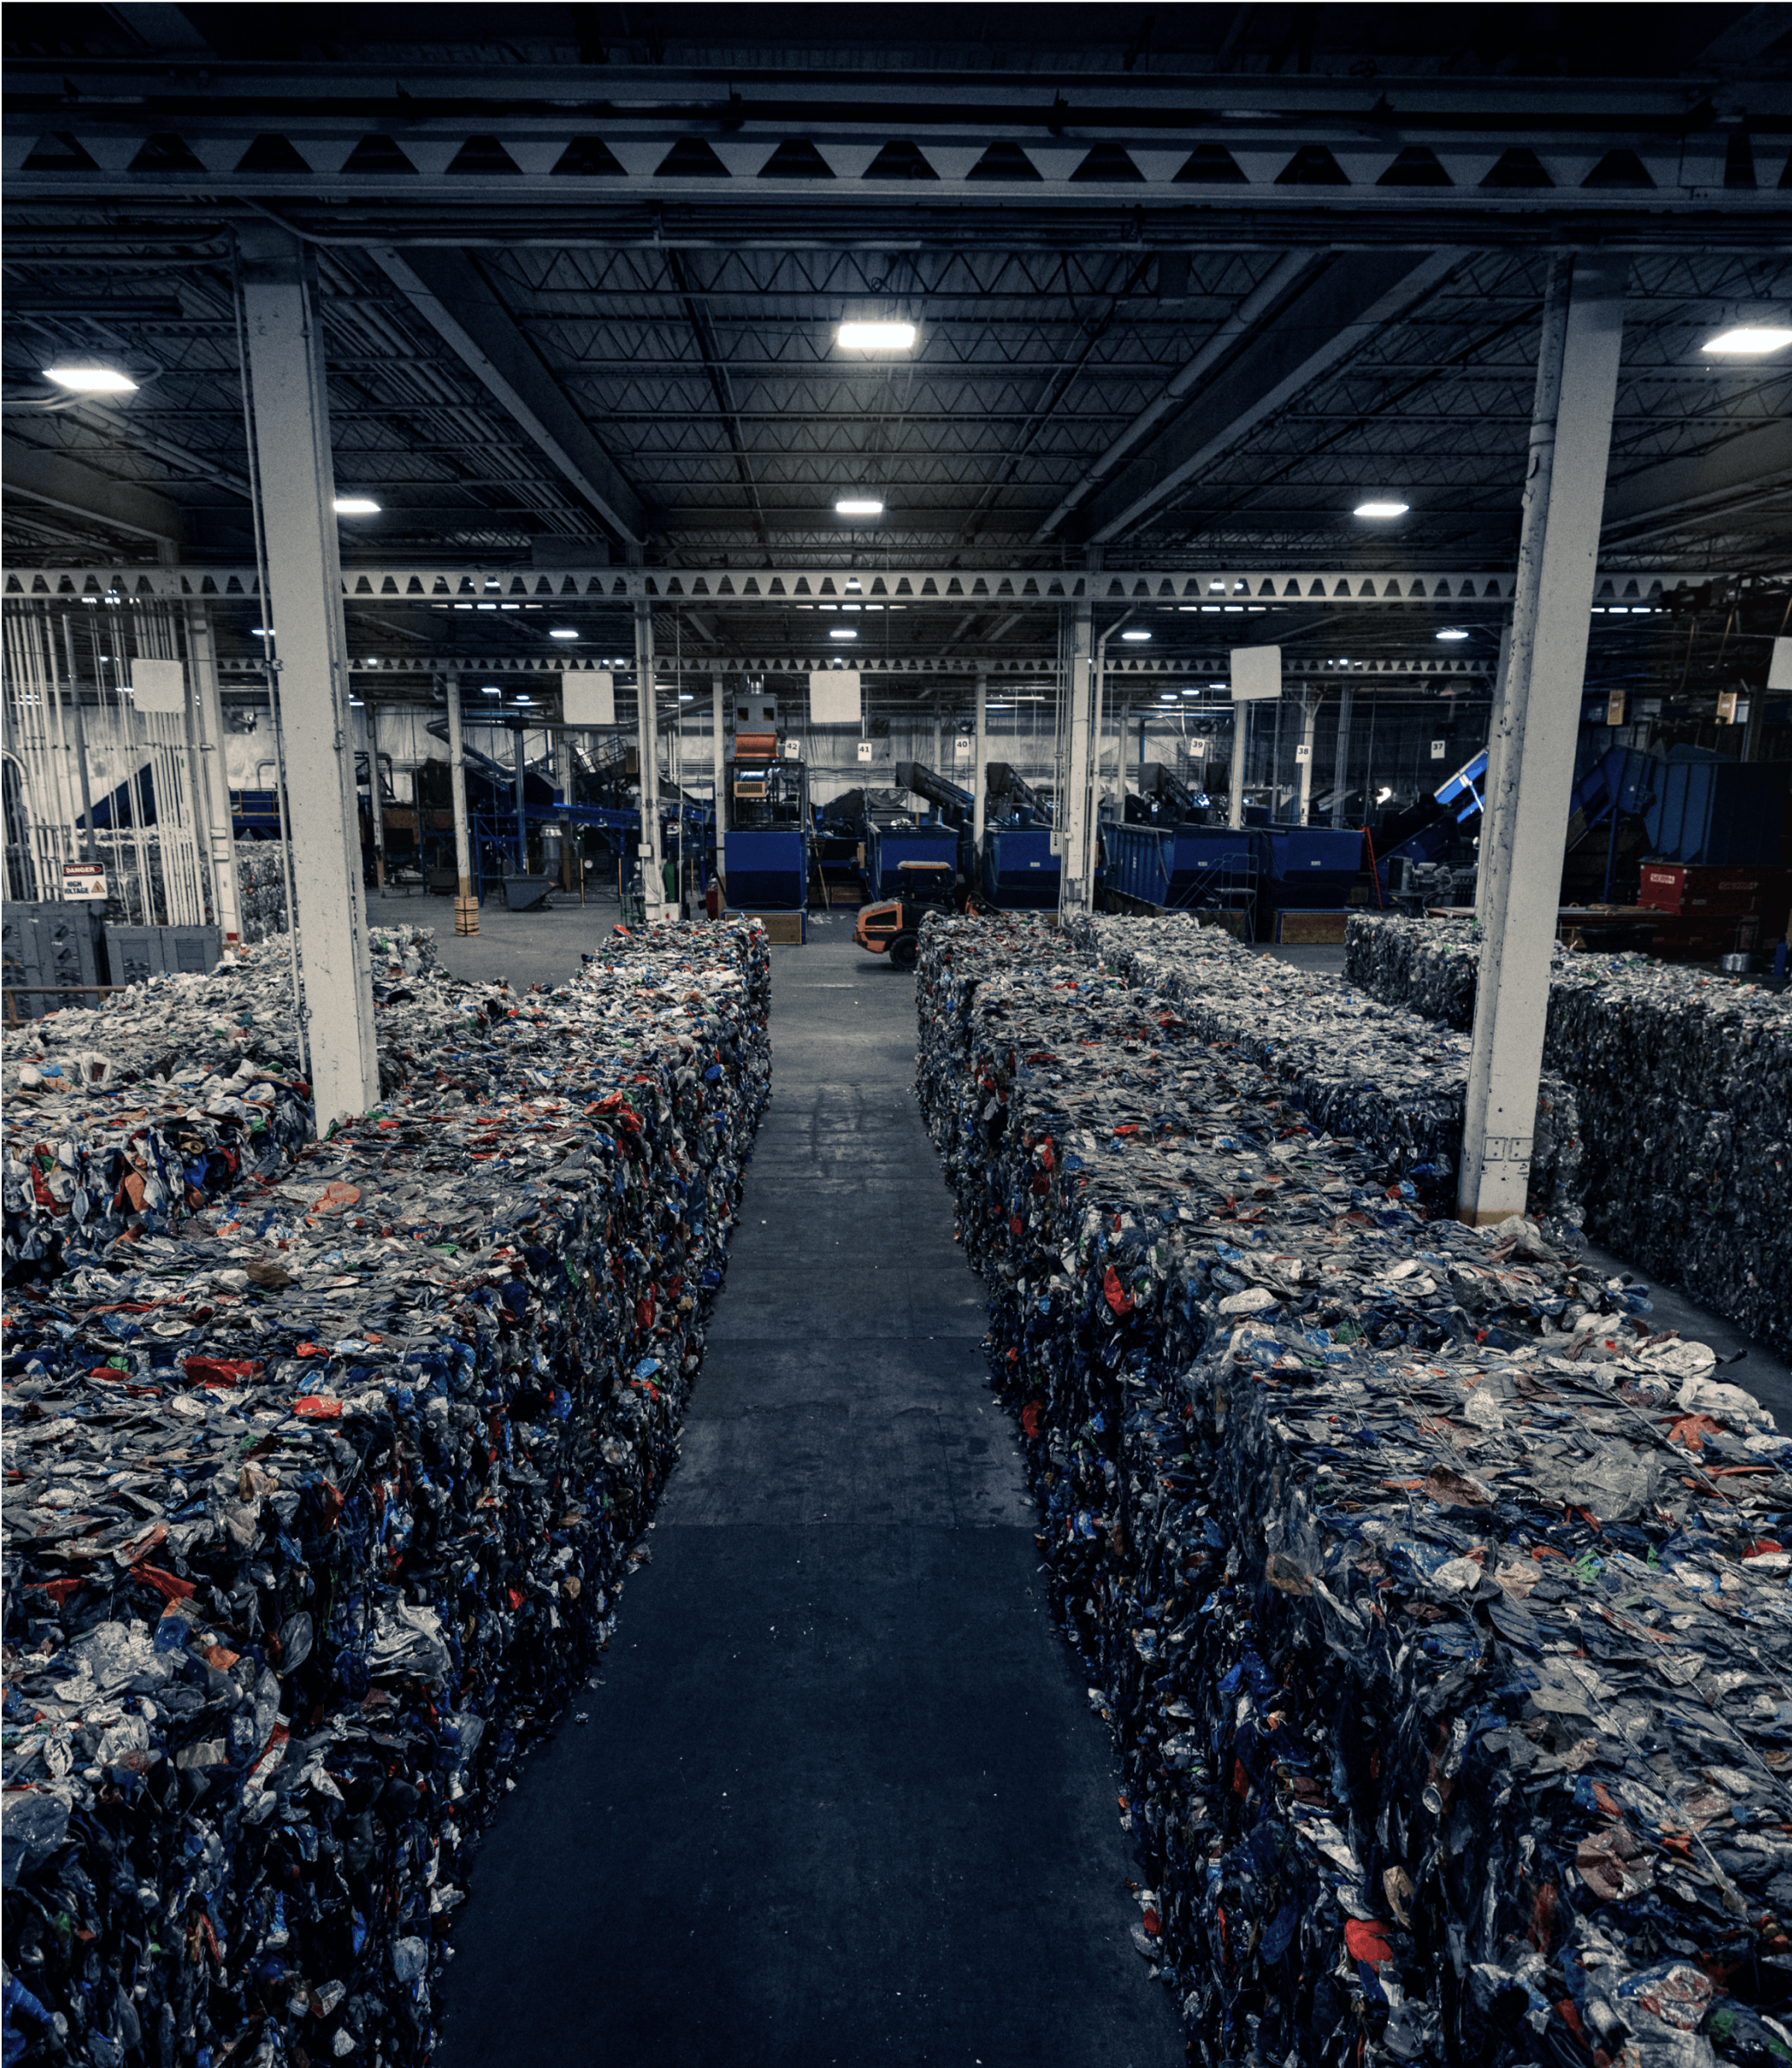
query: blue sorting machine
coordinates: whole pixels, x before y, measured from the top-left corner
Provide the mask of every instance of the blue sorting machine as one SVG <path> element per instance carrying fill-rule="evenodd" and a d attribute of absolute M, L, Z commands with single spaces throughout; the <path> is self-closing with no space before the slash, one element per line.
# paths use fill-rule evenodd
<path fill-rule="evenodd" d="M 1258 837 L 1266 850 L 1269 905 L 1274 909 L 1335 909 L 1347 905 L 1362 862 L 1362 837 L 1360 830 L 1309 827 L 1272 827 Z"/>
<path fill-rule="evenodd" d="M 1643 807 L 1651 857 L 1664 861 L 1730 864 L 1776 862 L 1778 858 L 1790 769 L 1785 761 L 1744 763 L 1686 758 L 1656 762 L 1653 771 L 1653 796 Z"/>
<path fill-rule="evenodd" d="M 885 829 L 874 824 L 869 828 L 866 842 L 865 876 L 870 899 L 879 901 L 901 896 L 905 887 L 915 888 L 914 878 L 922 872 L 911 868 L 904 874 L 903 863 L 943 864 L 948 889 L 957 870 L 960 840 L 959 830 L 949 826 L 929 825 Z"/>
<path fill-rule="evenodd" d="M 1107 885 L 1126 897 L 1165 909 L 1239 909 L 1250 903 L 1264 870 L 1264 836 L 1257 830 L 1189 824 L 1172 827 L 1104 822 L 1101 832 L 1108 857 Z"/>
<path fill-rule="evenodd" d="M 731 909 L 754 912 L 806 910 L 807 901 L 807 858 L 802 830 L 786 828 L 755 830 L 731 830 L 726 837 L 726 902 Z"/>
<path fill-rule="evenodd" d="M 1000 909 L 1055 909 L 1060 901 L 1060 858 L 1052 852 L 1053 834 L 1049 827 L 1021 828 L 1003 826 L 986 828 L 982 857 L 981 888 L 989 903 Z"/>

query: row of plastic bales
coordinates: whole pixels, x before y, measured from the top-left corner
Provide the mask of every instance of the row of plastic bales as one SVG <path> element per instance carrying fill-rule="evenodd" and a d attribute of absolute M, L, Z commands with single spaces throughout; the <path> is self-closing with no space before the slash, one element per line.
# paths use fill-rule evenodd
<path fill-rule="evenodd" d="M 316 1143 L 277 993 L 224 974 L 180 1004 L 213 1039 L 204 1082 L 134 1071 L 146 1047 L 105 1043 L 106 1014 L 75 1043 L 8 1057 L 10 1109 L 37 1108 L 10 1140 L 8 1239 L 45 1238 L 10 1289 L 5 1361 L 4 1892 L 7 2060 L 132 2064 L 421 2063 L 434 2047 L 450 1935 L 482 1822 L 592 1666 L 669 1468 L 738 1207 L 742 1168 L 769 1091 L 768 951 L 758 924 L 666 928 L 615 945 L 569 985 L 518 995 L 388 963 L 380 1024 L 409 1048 L 380 1107 Z M 86 1048 L 108 1060 L 100 1080 L 78 1094 L 48 1075 Z"/>
<path fill-rule="evenodd" d="M 1651 1329 L 1646 1287 L 1592 1274 L 1566 1230 L 1520 1220 L 1478 1232 L 1428 1210 L 1404 1177 L 1404 1137 L 1376 1138 L 1366 1099 L 1341 1137 L 1310 1108 L 1273 1044 L 1211 1033 L 1187 993 L 1131 983 L 1044 929 L 932 920 L 920 959 L 918 1088 L 958 1206 L 961 1239 L 990 1288 L 989 1370 L 1026 1441 L 1053 1601 L 1113 1731 L 1139 1868 L 1137 1945 L 1182 2005 L 1192 2058 L 1324 2064 L 1396 2061 L 1682 2068 L 1783 2058 L 1792 1981 L 1792 1597 L 1791 1448 L 1748 1395 L 1715 1377 L 1712 1352 Z M 1102 931 L 1103 960 L 1119 962 L 1119 922 Z"/>

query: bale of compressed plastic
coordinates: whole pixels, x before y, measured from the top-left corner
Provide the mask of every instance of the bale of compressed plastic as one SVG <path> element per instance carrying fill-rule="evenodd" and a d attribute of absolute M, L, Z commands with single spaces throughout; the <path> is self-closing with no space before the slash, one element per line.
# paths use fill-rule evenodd
<path fill-rule="evenodd" d="M 1473 922 L 1423 920 L 1400 915 L 1356 913 L 1347 922 L 1345 975 L 1349 982 L 1384 1004 L 1416 1011 L 1462 1032 L 1472 1028 L 1480 951 L 1480 934 Z"/>
<path fill-rule="evenodd" d="M 145 1236 L 170 1233 L 200 1205 L 250 1173 L 270 1176 L 308 1135 L 313 1121 L 292 1011 L 291 964 L 283 942 L 251 949 L 207 974 L 152 977 L 96 1008 L 62 1011 L 6 1034 L 0 1072 L 4 1088 L 4 1255 L 9 1277 L 54 1277 L 78 1264 L 100 1263 Z M 373 929 L 370 945 L 382 1082 L 389 1090 L 466 1023 L 506 1009 L 504 991 L 455 985 L 437 965 L 432 934 L 418 929 Z"/>
<path fill-rule="evenodd" d="M 234 844 L 241 939 L 246 943 L 258 943 L 286 931 L 286 854 L 283 842 L 246 840 Z"/>
<path fill-rule="evenodd" d="M 992 1286 L 991 1380 L 1017 1415 L 1038 1499 L 1050 1593 L 1114 1733 L 1141 1879 L 1135 1940 L 1182 2003 L 1193 2053 L 1203 2061 L 1434 2060 L 1762 2064 L 1784 2042 L 1777 2016 L 1791 1978 L 1791 1712 L 1778 1664 L 1788 1651 L 1791 1447 L 1748 1396 L 1715 1379 L 1710 1351 L 1652 1331 L 1643 1287 L 1594 1277 L 1528 1222 L 1472 1231 L 1402 1194 L 1386 1152 L 1315 1126 L 1272 1064 L 1198 1035 L 1176 998 L 1117 988 L 1099 968 L 1043 968 L 1026 930 L 929 922 L 920 964 L 918 1087 L 956 1198 L 965 1247 Z"/>
<path fill-rule="evenodd" d="M 1571 1086 L 1579 1119 L 1586 1226 L 1594 1236 L 1684 1289 L 1784 1355 L 1792 1355 L 1792 1008 L 1786 994 L 1639 955 L 1585 955 L 1557 948 L 1552 959 L 1544 1055 L 1545 1067 Z M 1454 1027 L 1472 1023 L 1478 940 L 1468 922 L 1358 916 L 1350 922 L 1346 975 L 1380 1001 L 1423 1013 Z"/>
<path fill-rule="evenodd" d="M 1272 1066 L 1332 1133 L 1361 1135 L 1398 1152 L 1402 1174 L 1432 1200 L 1449 1198 L 1460 1155 L 1466 1106 L 1469 1041 L 1416 1013 L 1372 1003 L 1347 986 L 1245 949 L 1218 930 L 1200 929 L 1185 920 L 1097 919 L 1079 929 L 1092 950 L 1133 982 L 1173 995 L 1208 1040 L 1238 1045 Z M 1532 1211 L 1577 1221 L 1580 1212 L 1580 1128 L 1573 1093 L 1560 1075 L 1546 1072 L 1539 1090 L 1529 1192 Z"/>
<path fill-rule="evenodd" d="M 572 984 L 456 1014 L 380 1107 L 319 1143 L 299 1139 L 193 1201 L 165 1226 L 14 1296 L 6 1344 L 5 1874 L 8 2059 L 176 2063 L 355 2058 L 420 2063 L 434 2047 L 448 1932 L 482 1819 L 601 1645 L 667 1470 L 736 1214 L 742 1168 L 769 1088 L 768 954 L 758 925 L 667 928 L 618 945 Z"/>

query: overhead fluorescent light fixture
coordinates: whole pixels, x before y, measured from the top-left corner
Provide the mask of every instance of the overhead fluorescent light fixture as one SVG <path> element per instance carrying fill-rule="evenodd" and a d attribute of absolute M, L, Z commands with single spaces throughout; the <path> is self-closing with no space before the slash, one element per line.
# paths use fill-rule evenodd
<path fill-rule="evenodd" d="M 501 686 L 482 686 L 480 691 L 480 694 L 487 696 L 501 696 L 502 693 Z"/>
<path fill-rule="evenodd" d="M 254 627 L 251 628 L 252 635 L 259 637 L 275 637 L 274 628 L 270 627 Z M 108 659 L 111 657 L 102 657 Z"/>
<path fill-rule="evenodd" d="M 914 324 L 900 321 L 843 321 L 837 334 L 837 341 L 843 350 L 906 351 L 913 347 L 917 332 Z"/>
<path fill-rule="evenodd" d="M 1372 519 L 1393 519 L 1407 514 L 1410 505 L 1404 502 L 1391 500 L 1372 500 L 1363 502 L 1355 507 L 1353 514 L 1359 518 Z"/>
<path fill-rule="evenodd" d="M 333 506 L 335 513 L 340 515 L 370 515 L 380 513 L 382 506 L 375 500 L 370 497 L 358 496 L 338 496 L 334 498 Z"/>
<path fill-rule="evenodd" d="M 529 694 L 519 693 L 515 699 L 517 706 L 529 705 L 533 703 L 533 699 Z"/>
<path fill-rule="evenodd" d="M 1439 640 L 1448 641 L 1460 641 L 1467 639 L 1471 635 L 1467 630 L 1461 628 L 1444 628 L 1439 630 L 1435 636 Z"/>
<path fill-rule="evenodd" d="M 1701 349 L 1707 354 L 1729 357 L 1757 357 L 1775 352 L 1792 344 L 1792 328 L 1775 325 L 1743 325 L 1730 329 L 1707 341 Z"/>
<path fill-rule="evenodd" d="M 581 635 L 575 628 L 550 628 L 548 635 L 553 639 L 563 640 L 577 640 Z"/>
<path fill-rule="evenodd" d="M 54 366 L 42 370 L 46 378 L 70 392 L 87 394 L 122 394 L 138 391 L 138 384 L 120 370 L 102 364 L 77 364 Z"/>
<path fill-rule="evenodd" d="M 836 501 L 835 508 L 837 514 L 848 516 L 875 516 L 883 514 L 884 506 L 881 500 L 868 498 L 842 498 Z"/>
<path fill-rule="evenodd" d="M 830 637 L 837 640 L 856 640 L 858 635 L 857 628 L 837 627 L 830 629 Z"/>
<path fill-rule="evenodd" d="M 1122 634 L 1123 640 L 1130 642 L 1141 642 L 1149 641 L 1153 636 L 1149 629 L 1142 628 L 1133 628 L 1124 631 Z"/>

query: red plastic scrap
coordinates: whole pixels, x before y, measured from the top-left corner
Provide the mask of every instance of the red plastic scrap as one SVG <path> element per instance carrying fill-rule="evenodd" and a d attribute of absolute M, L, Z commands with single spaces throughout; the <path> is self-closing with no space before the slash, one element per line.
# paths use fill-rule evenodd
<path fill-rule="evenodd" d="M 1354 1919 L 1345 1920 L 1345 1938 L 1347 1948 L 1353 1958 L 1373 1966 L 1393 1959 L 1393 1950 L 1387 1939 L 1387 1927 L 1379 1921 Z"/>

